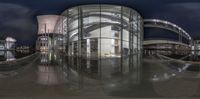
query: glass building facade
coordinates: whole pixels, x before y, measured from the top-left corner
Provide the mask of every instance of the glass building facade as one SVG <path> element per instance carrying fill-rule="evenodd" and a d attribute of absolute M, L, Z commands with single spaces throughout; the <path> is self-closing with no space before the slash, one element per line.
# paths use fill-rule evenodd
<path fill-rule="evenodd" d="M 92 74 L 91 76 L 96 74 L 100 74 L 101 76 L 111 74 L 118 72 L 126 73 L 135 66 L 135 69 L 141 65 L 141 60 L 143 32 L 143 20 L 139 13 L 131 8 L 121 6 L 113 5 L 99 5 L 101 4 L 96 5 L 92 4 L 93 5 L 85 5 L 77 6 L 66 10 L 61 14 L 66 18 L 62 20 L 62 25 L 59 24 L 55 27 L 55 30 L 62 27 L 63 32 L 64 36 L 65 52 L 68 57 L 68 63 L 72 68 L 76 69 L 81 68 L 81 70 L 85 71 Z M 104 74 L 101 73 L 101 70 L 104 70 Z"/>
<path fill-rule="evenodd" d="M 67 17 L 67 18 L 64 22 L 65 37 L 67 48 L 66 46 L 66 51 L 69 57 L 70 56 L 77 57 L 96 58 L 119 57 L 124 57 L 128 56 L 132 54 L 140 53 L 142 48 L 142 43 L 141 43 L 143 36 L 143 22 L 141 16 L 134 10 L 130 8 L 126 7 L 111 5 L 84 5 L 82 6 L 74 7 L 67 10 L 63 12 L 63 16 Z"/>

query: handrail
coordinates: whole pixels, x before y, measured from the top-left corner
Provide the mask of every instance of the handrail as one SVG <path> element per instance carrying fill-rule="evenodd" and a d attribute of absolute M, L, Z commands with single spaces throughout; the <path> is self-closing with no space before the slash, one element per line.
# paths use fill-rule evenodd
<path fill-rule="evenodd" d="M 179 42 L 171 40 L 167 40 L 161 39 L 162 40 L 156 39 L 155 40 L 153 39 L 151 40 L 144 40 L 143 45 L 156 44 L 160 44 L 158 43 L 164 44 L 162 43 L 171 44 L 176 44 L 180 45 L 189 46 L 188 44 L 181 42 Z M 152 41 L 156 41 L 157 42 L 152 42 Z"/>
<path fill-rule="evenodd" d="M 184 35 L 186 35 L 189 38 L 189 40 L 192 40 L 191 36 L 189 35 L 189 33 L 186 32 L 186 31 L 177 25 L 168 21 L 165 21 L 165 20 L 160 20 L 160 19 L 144 19 L 144 23 L 146 22 L 162 23 L 163 24 L 171 26 L 179 31 L 185 34 Z M 145 25 L 145 24 L 144 25 Z"/>

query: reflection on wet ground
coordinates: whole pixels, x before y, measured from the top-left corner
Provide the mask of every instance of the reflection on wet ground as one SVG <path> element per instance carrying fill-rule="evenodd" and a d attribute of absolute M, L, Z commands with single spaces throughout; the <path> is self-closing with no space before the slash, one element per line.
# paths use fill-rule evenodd
<path fill-rule="evenodd" d="M 136 98 L 143 98 L 154 97 L 158 98 L 171 97 L 200 97 L 200 76 L 199 69 L 199 65 L 195 64 L 185 63 L 181 61 L 176 61 L 168 59 L 163 56 L 147 56 L 143 57 L 143 64 L 138 66 L 130 67 L 125 67 L 124 66 L 122 70 L 118 64 L 111 63 L 116 61 L 116 59 L 110 59 L 102 60 L 100 67 L 96 64 L 95 66 L 95 61 L 91 62 L 94 65 L 88 66 L 75 66 L 69 65 L 67 59 L 70 57 L 62 56 L 54 52 L 50 52 L 48 53 L 44 52 L 37 55 L 39 57 L 31 57 L 23 68 L 24 69 L 18 68 L 14 71 L 12 69 L 4 71 L 0 70 L 0 75 L 10 72 L 17 74 L 13 76 L 7 75 L 0 78 L 0 97 L 20 97 L 45 98 L 77 96 L 89 96 L 100 97 L 98 96 L 117 98 L 127 97 Z M 108 63 L 113 64 L 111 67 L 107 65 Z M 193 70 L 193 66 L 196 68 Z"/>

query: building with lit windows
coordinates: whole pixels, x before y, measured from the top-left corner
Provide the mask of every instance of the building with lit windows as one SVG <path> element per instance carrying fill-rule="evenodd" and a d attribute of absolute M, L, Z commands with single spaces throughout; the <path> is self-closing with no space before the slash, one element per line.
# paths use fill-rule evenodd
<path fill-rule="evenodd" d="M 200 51 L 199 53 L 200 49 L 200 40 L 194 40 L 192 43 L 192 54 L 194 55 L 198 55 L 196 56 L 200 55 Z"/>
<path fill-rule="evenodd" d="M 52 49 L 57 48 L 62 49 L 63 39 L 63 28 L 58 27 L 60 28 L 55 29 L 56 26 L 61 26 L 56 24 L 60 24 L 59 21 L 62 17 L 58 15 L 39 15 L 41 16 L 37 16 L 38 22 L 38 38 L 36 42 L 36 49 L 41 51 L 54 50 Z"/>
<path fill-rule="evenodd" d="M 14 50 L 16 45 L 15 42 L 16 44 L 16 39 L 15 39 L 11 37 L 7 37 L 5 40 L 5 46 L 6 50 Z"/>
<path fill-rule="evenodd" d="M 15 50 L 16 44 L 16 39 L 15 39 L 11 37 L 6 37 L 5 40 L 0 40 L 0 50 Z"/>

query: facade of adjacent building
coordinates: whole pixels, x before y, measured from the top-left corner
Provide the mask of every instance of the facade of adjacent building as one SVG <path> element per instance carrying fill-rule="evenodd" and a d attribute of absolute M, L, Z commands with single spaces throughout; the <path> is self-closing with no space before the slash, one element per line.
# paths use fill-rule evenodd
<path fill-rule="evenodd" d="M 5 40 L 0 40 L 0 50 L 15 50 L 16 44 L 16 39 L 15 39 L 11 37 L 6 37 Z"/>
<path fill-rule="evenodd" d="M 53 50 L 54 48 L 58 48 L 62 49 L 63 41 L 63 32 L 62 28 L 57 29 L 56 27 L 58 23 L 59 24 L 60 24 L 59 21 L 61 17 L 62 16 L 56 15 L 40 15 L 42 16 L 37 16 L 38 22 L 38 34 L 37 32 L 38 38 L 36 42 L 36 49 L 42 51 Z"/>
<path fill-rule="evenodd" d="M 67 60 L 72 67 L 79 67 L 79 65 L 86 67 L 89 71 L 96 68 L 94 72 L 99 72 L 100 67 L 105 68 L 111 68 L 111 66 L 119 69 L 116 69 L 120 71 L 123 69 L 124 73 L 135 66 L 135 68 L 141 65 L 141 60 L 143 33 L 143 19 L 139 13 L 135 10 L 131 8 L 123 6 L 116 5 L 94 4 L 89 5 L 82 5 L 67 9 L 59 16 L 55 15 L 42 15 L 37 17 L 39 25 L 38 32 L 37 49 L 40 50 L 55 49 L 59 49 L 58 44 L 59 46 L 59 38 L 62 43 L 61 45 L 64 50 L 65 55 L 69 57 Z M 58 36 L 57 41 L 53 35 L 61 35 L 61 39 Z"/>

